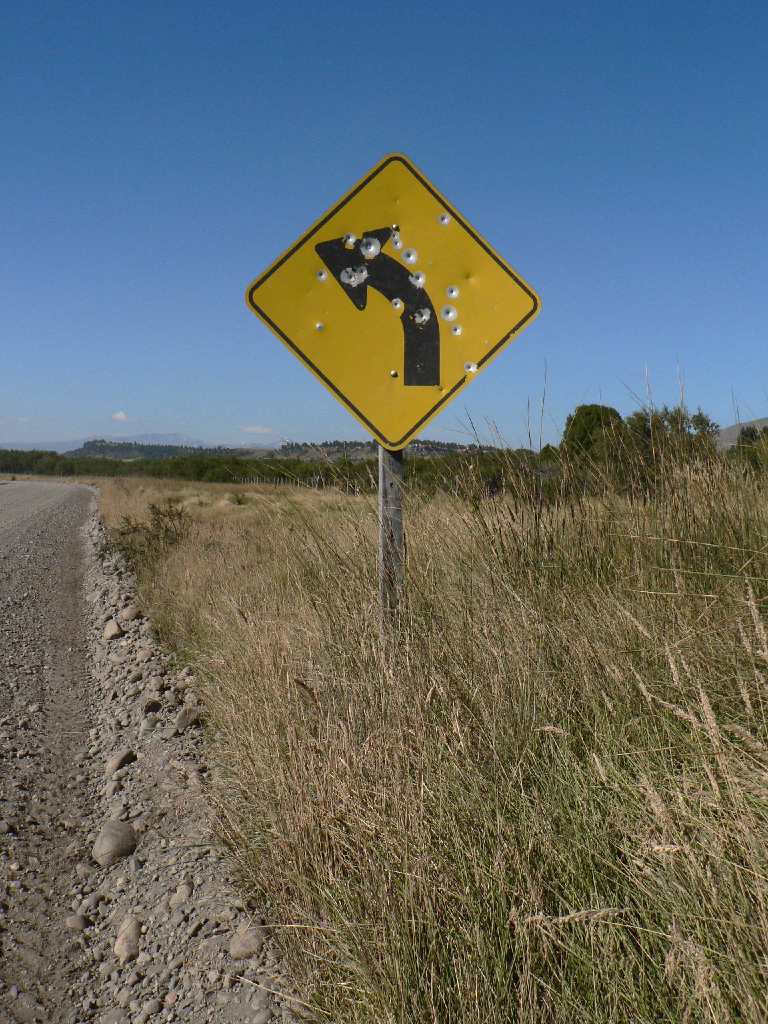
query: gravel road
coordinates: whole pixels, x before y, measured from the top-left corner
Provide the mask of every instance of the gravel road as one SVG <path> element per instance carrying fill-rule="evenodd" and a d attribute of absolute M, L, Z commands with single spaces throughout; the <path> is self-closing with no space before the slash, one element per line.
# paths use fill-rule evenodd
<path fill-rule="evenodd" d="M 78 971 L 81 952 L 64 930 L 62 913 L 79 823 L 85 820 L 87 792 L 82 766 L 90 726 L 84 629 L 86 620 L 82 589 L 84 568 L 82 528 L 94 499 L 90 490 L 83 486 L 20 482 L 0 484 L 0 847 L 5 855 L 0 861 L 0 1018 L 4 1021 L 72 1021 L 66 1007 L 69 978 Z"/>
<path fill-rule="evenodd" d="M 273 933 L 259 908 L 237 891 L 216 833 L 216 823 L 207 800 L 209 770 L 201 731 L 205 716 L 195 691 L 194 674 L 160 647 L 138 602 L 135 580 L 119 554 L 109 551 L 92 490 L 80 485 L 0 481 L 0 1024 L 293 1024 L 305 1011 L 283 967 Z"/>

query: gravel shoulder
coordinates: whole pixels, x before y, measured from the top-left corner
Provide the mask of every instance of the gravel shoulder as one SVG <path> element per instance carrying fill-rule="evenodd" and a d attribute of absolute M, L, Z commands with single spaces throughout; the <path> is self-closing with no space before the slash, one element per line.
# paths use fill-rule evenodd
<path fill-rule="evenodd" d="M 89 812 L 90 793 L 82 766 L 88 743 L 89 714 L 84 597 L 82 591 L 84 545 L 81 529 L 93 501 L 88 489 L 19 483 L 0 486 L 0 851 L 0 1011 L 8 1021 L 68 1020 L 62 1009 L 72 977 L 79 968 L 83 952 L 61 925 L 72 847 L 84 839 L 83 823 Z"/>
<path fill-rule="evenodd" d="M 120 558 L 107 552 L 92 490 L 76 484 L 0 483 L 0 1021 L 120 1024 L 229 1022 L 246 1024 L 293 1023 L 303 1013 L 282 970 L 274 938 L 262 915 L 239 897 L 214 834 L 206 799 L 207 767 L 201 737 L 202 717 L 189 670 L 178 670 L 153 640 L 150 625 L 136 602 L 135 582 Z"/>

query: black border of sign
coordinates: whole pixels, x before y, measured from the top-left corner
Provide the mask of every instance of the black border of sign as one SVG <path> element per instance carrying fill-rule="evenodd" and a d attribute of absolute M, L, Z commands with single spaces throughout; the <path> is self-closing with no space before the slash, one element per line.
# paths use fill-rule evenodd
<path fill-rule="evenodd" d="M 414 433 L 439 410 L 466 381 L 466 375 L 460 378 L 420 420 L 398 440 L 390 440 L 374 425 L 298 347 L 254 300 L 254 293 L 296 252 L 390 163 L 399 161 L 439 202 L 474 240 L 518 285 L 532 300 L 532 309 L 488 351 L 478 363 L 478 369 L 485 363 L 518 331 L 539 311 L 539 300 L 535 294 L 490 248 L 483 240 L 414 167 L 401 155 L 395 154 L 386 158 L 263 274 L 247 289 L 247 300 L 252 309 L 325 384 L 371 431 L 387 447 L 395 449 L 405 447 Z"/>

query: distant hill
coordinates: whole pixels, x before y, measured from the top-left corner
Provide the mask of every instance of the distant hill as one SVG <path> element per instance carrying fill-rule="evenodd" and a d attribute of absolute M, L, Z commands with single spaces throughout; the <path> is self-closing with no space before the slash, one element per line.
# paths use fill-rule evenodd
<path fill-rule="evenodd" d="M 53 441 L 47 440 L 32 442 L 0 442 L 0 449 L 5 450 L 28 451 L 36 450 L 53 451 L 61 454 L 80 449 L 87 443 L 94 440 L 104 440 L 112 442 L 133 443 L 149 445 L 167 445 L 194 448 L 203 448 L 208 447 L 207 443 L 177 434 L 147 434 L 119 437 L 114 435 L 101 439 L 95 437 Z"/>
<path fill-rule="evenodd" d="M 718 440 L 718 446 L 721 450 L 731 447 L 737 443 L 741 429 L 744 427 L 755 427 L 760 430 L 768 426 L 768 417 L 746 421 L 729 426 L 720 430 Z"/>
<path fill-rule="evenodd" d="M 162 445 L 192 448 L 205 448 L 212 447 L 210 443 L 195 439 L 176 433 L 163 434 L 150 433 L 130 436 L 109 436 L 104 440 L 117 441 L 147 445 Z M 87 440 L 97 440 L 94 436 Z"/>
<path fill-rule="evenodd" d="M 33 442 L 0 442 L 0 450 L 9 451 L 39 451 L 54 452 L 62 454 L 71 448 L 82 444 L 84 440 L 54 441 L 42 440 Z"/>
<path fill-rule="evenodd" d="M 143 459 L 157 460 L 188 456 L 241 458 L 248 457 L 256 453 L 262 454 L 263 450 L 234 448 L 220 446 L 208 447 L 197 445 L 184 445 L 169 443 L 141 442 L 122 440 L 93 439 L 83 442 L 79 448 L 67 451 L 63 454 L 75 457 L 103 458 L 124 461 Z"/>
<path fill-rule="evenodd" d="M 266 459 L 296 459 L 315 462 L 319 461 L 336 462 L 343 460 L 355 462 L 376 458 L 377 446 L 373 441 L 327 441 L 316 443 L 286 442 L 276 449 L 246 447 L 210 446 L 206 447 L 165 443 L 138 442 L 121 439 L 91 439 L 82 443 L 78 448 L 66 451 L 65 455 L 120 460 L 150 459 L 154 460 L 192 456 L 237 459 L 257 458 Z M 492 449 L 446 442 L 430 441 L 415 441 L 409 446 L 410 457 L 438 457 L 470 451 L 488 451 Z"/>
<path fill-rule="evenodd" d="M 46 451 L 69 456 L 130 461 L 142 459 L 158 460 L 190 456 L 237 459 L 295 459 L 305 462 L 325 461 L 331 463 L 342 461 L 358 462 L 377 458 L 377 444 L 372 441 L 353 441 L 333 440 L 318 442 L 285 442 L 277 448 L 246 446 L 214 446 L 176 434 L 148 434 L 131 437 L 110 437 L 81 439 L 64 442 L 46 441 L 31 443 L 0 443 L 0 450 L 33 451 Z M 422 439 L 412 442 L 408 449 L 409 457 L 438 458 L 456 454 L 490 452 L 498 449 L 494 447 Z"/>

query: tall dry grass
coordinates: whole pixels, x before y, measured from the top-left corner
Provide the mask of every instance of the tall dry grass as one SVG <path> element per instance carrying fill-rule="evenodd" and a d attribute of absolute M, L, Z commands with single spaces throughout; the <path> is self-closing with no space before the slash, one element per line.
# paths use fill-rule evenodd
<path fill-rule="evenodd" d="M 194 485 L 178 485 L 172 495 L 193 517 L 187 538 L 140 566 L 142 587 L 164 637 L 196 665 L 204 686 L 221 829 L 247 885 L 267 901 L 294 969 L 319 1017 L 354 1024 L 559 1022 L 764 1022 L 768 1014 L 768 734 L 766 720 L 768 669 L 768 489 L 761 480 L 714 460 L 662 468 L 651 499 L 605 498 L 544 504 L 526 492 L 480 502 L 408 497 L 408 600 L 396 646 L 384 657 L 376 624 L 375 506 L 362 499 L 243 490 L 240 500 Z M 169 495 L 171 485 L 121 481 L 103 485 L 103 507 L 111 524 Z"/>

